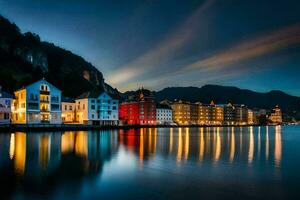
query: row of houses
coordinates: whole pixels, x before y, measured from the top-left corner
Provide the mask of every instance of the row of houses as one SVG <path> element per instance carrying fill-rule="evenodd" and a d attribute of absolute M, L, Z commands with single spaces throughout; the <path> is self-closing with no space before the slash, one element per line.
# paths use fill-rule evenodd
<path fill-rule="evenodd" d="M 126 98 L 126 100 L 120 103 L 117 97 L 102 90 L 95 90 L 86 92 L 74 99 L 63 97 L 60 90 L 44 79 L 41 80 L 15 91 L 13 96 L 5 92 L 0 87 L 0 123 L 5 124 L 11 123 L 20 124 L 40 124 L 42 123 L 51 124 L 72 123 L 94 125 L 117 125 L 121 124 L 138 125 L 170 125 L 174 124 L 183 125 L 236 125 L 257 124 L 256 117 L 258 113 L 248 109 L 246 105 L 226 104 L 215 104 L 212 100 L 211 104 L 194 103 L 178 100 L 171 102 L 166 100 L 156 104 L 154 95 L 151 91 L 141 88 Z M 270 116 L 271 120 L 276 123 L 282 123 L 281 111 L 279 107 L 276 107 Z"/>

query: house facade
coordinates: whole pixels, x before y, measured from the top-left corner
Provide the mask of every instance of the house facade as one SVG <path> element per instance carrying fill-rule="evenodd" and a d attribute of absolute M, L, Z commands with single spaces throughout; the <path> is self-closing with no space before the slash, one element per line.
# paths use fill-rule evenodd
<path fill-rule="evenodd" d="M 53 124 L 61 124 L 62 120 L 61 119 L 61 91 L 54 86 L 45 80 L 43 79 L 38 81 L 19 90 L 15 91 L 15 98 L 12 105 L 12 122 L 18 124 L 38 124 L 42 123 Z"/>
<path fill-rule="evenodd" d="M 9 94 L 9 93 L 2 91 L 1 85 L 0 87 L 0 124 L 9 124 L 11 121 L 11 111 L 12 95 Z"/>
<path fill-rule="evenodd" d="M 76 123 L 76 104 L 75 100 L 68 98 L 62 98 L 61 108 L 62 110 L 62 123 Z"/>
<path fill-rule="evenodd" d="M 173 121 L 179 125 L 188 125 L 190 122 L 190 104 L 191 103 L 180 100 L 178 101 L 174 101 L 171 107 L 172 107 L 173 113 Z"/>
<path fill-rule="evenodd" d="M 118 112 L 119 106 L 119 102 L 117 99 L 113 99 L 109 94 L 103 91 L 92 91 L 90 92 L 83 93 L 83 94 L 76 98 L 75 102 L 76 106 L 76 121 L 81 124 L 102 125 L 117 125 L 118 123 L 119 117 Z"/>
<path fill-rule="evenodd" d="M 162 104 L 158 104 L 157 106 L 156 104 L 156 123 L 159 125 L 169 125 L 173 123 L 172 117 L 173 119 L 172 111 L 171 107 L 167 105 Z"/>

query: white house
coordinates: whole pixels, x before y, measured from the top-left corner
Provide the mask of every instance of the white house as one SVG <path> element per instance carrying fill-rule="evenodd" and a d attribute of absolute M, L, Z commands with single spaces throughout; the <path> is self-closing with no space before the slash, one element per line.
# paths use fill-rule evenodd
<path fill-rule="evenodd" d="M 11 111 L 12 95 L 9 94 L 3 91 L 2 90 L 1 85 L 0 87 L 0 124 L 9 124 L 11 120 Z"/>
<path fill-rule="evenodd" d="M 76 121 L 77 121 L 81 124 L 105 125 L 114 125 L 118 124 L 119 117 L 118 114 L 118 109 L 119 103 L 117 99 L 113 99 L 110 95 L 103 91 L 91 91 L 93 92 L 88 92 L 84 93 L 78 97 L 76 99 Z"/>
<path fill-rule="evenodd" d="M 76 121 L 76 104 L 75 100 L 68 98 L 64 97 L 61 102 L 62 116 L 62 122 L 65 123 L 75 123 Z"/>
<path fill-rule="evenodd" d="M 25 87 L 15 91 L 15 99 L 12 105 L 12 122 L 18 124 L 37 124 L 42 123 L 57 124 L 61 124 L 61 91 L 54 86 L 45 80 L 43 79 Z"/>
<path fill-rule="evenodd" d="M 158 104 L 156 107 L 156 123 L 159 125 L 166 125 L 171 124 L 173 123 L 172 118 L 172 111 L 171 107 L 165 104 Z"/>

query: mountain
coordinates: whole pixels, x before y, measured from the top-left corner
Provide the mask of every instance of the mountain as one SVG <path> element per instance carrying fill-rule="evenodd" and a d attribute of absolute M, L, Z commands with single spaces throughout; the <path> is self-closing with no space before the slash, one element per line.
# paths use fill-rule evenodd
<path fill-rule="evenodd" d="M 105 83 L 102 73 L 90 63 L 86 61 L 81 57 L 69 51 L 50 43 L 41 41 L 38 35 L 28 32 L 23 34 L 17 26 L 2 16 L 0 14 L 0 85 L 6 90 L 12 93 L 13 91 L 22 87 L 23 86 L 38 80 L 43 77 L 56 86 L 61 89 L 65 96 L 75 97 L 86 91 L 96 89 L 103 89 L 109 93 L 116 95 L 119 95 L 118 90 Z"/>
<path fill-rule="evenodd" d="M 159 91 L 155 93 L 156 99 L 157 101 L 161 101 L 165 99 L 172 100 L 176 99 L 180 99 L 192 102 L 196 102 L 209 103 L 212 99 L 218 104 L 222 104 L 230 102 L 236 104 L 244 104 L 251 108 L 257 108 L 272 109 L 275 105 L 279 105 L 285 113 L 300 119 L 300 97 L 292 96 L 285 93 L 281 91 L 271 91 L 266 93 L 262 93 L 256 92 L 250 90 L 240 89 L 236 87 L 221 86 L 215 85 L 206 85 L 200 88 L 196 87 L 169 87 Z"/>
<path fill-rule="evenodd" d="M 281 91 L 271 91 L 266 93 L 262 93 L 256 92 L 250 90 L 240 89 L 236 87 L 221 86 L 215 85 L 206 85 L 200 88 L 196 87 L 169 87 L 156 92 L 155 93 L 156 101 L 159 102 L 166 99 L 173 101 L 174 99 L 178 99 L 185 100 L 191 102 L 195 102 L 210 103 L 212 99 L 216 104 L 226 104 L 230 102 L 236 104 L 246 104 L 249 108 L 266 109 L 271 109 L 278 105 L 282 108 L 283 112 L 288 115 L 300 120 L 300 97 L 291 96 Z M 122 94 L 123 97 L 125 98 L 133 93 L 131 90 Z"/>

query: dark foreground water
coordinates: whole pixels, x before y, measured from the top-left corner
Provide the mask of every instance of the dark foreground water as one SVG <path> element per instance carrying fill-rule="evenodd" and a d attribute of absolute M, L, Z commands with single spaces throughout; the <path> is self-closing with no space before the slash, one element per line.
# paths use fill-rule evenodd
<path fill-rule="evenodd" d="M 47 133 L 26 133 L 20 132 L 5 134 L 0 134 L 0 199 L 110 199 L 254 199 L 299 199 L 300 193 L 300 126 L 275 127 L 211 128 L 159 128 L 130 130 L 61 132 Z"/>

